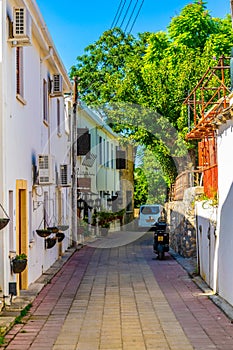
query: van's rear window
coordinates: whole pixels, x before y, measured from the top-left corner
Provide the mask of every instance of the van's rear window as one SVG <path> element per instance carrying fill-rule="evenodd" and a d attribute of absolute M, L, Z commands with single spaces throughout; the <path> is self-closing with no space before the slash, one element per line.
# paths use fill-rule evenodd
<path fill-rule="evenodd" d="M 142 207 L 141 208 L 141 213 L 144 214 L 158 214 L 159 212 L 159 206 L 144 206 Z"/>

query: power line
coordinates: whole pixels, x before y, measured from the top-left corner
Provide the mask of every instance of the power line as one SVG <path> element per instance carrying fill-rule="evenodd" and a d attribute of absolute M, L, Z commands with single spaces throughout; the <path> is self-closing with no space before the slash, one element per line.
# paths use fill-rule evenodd
<path fill-rule="evenodd" d="M 115 24 L 115 28 L 117 25 L 121 15 L 126 3 L 126 0 L 124 0 L 124 2 L 122 6 L 121 5 L 121 9 L 118 16 L 117 20 Z"/>
<path fill-rule="evenodd" d="M 141 4 L 138 11 L 136 16 L 130 29 L 129 33 L 131 33 L 132 30 L 134 25 L 135 25 L 135 23 L 141 10 L 142 6 L 144 2 L 144 0 L 142 0 Z"/>
<path fill-rule="evenodd" d="M 136 0 L 136 2 L 133 9 L 129 18 L 126 26 L 124 31 L 125 33 L 127 29 L 131 20 L 137 5 L 138 1 L 139 0 Z"/>
<path fill-rule="evenodd" d="M 124 22 L 129 10 L 132 3 L 132 0 L 130 0 L 129 4 L 126 11 L 124 16 L 120 25 L 120 29 L 121 28 Z"/>
<path fill-rule="evenodd" d="M 123 13 L 124 9 L 126 5 L 126 0 L 121 0 L 111 26 L 111 29 L 115 27 L 117 27 L 119 21 Z M 138 5 L 138 0 L 136 0 L 136 1 L 133 8 L 131 13 L 128 19 L 128 21 L 125 27 L 124 32 L 125 34 L 129 26 L 133 18 L 135 12 Z M 132 33 L 131 32 L 135 24 L 140 12 L 144 2 L 144 0 L 142 0 L 137 12 L 135 16 L 132 24 L 128 33 Z M 132 0 L 130 0 L 126 10 L 124 13 L 123 18 L 119 26 L 121 29 L 129 12 L 130 8 L 132 4 Z"/>
<path fill-rule="evenodd" d="M 111 30 L 114 26 L 114 24 L 120 10 L 122 3 L 123 0 L 121 0 L 119 5 L 115 16 L 111 26 Z"/>

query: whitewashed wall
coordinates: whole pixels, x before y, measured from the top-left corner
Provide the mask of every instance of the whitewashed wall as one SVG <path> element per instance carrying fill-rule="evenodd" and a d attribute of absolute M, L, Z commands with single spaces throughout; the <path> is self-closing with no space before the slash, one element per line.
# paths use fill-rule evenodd
<path fill-rule="evenodd" d="M 197 242 L 197 253 L 198 265 L 200 270 L 200 274 L 203 279 L 212 289 L 216 291 L 217 268 L 218 254 L 218 238 L 216 229 L 217 213 L 217 208 L 213 206 L 211 201 L 207 201 L 196 202 L 195 205 L 196 220 Z"/>
<path fill-rule="evenodd" d="M 219 205 L 218 222 L 219 242 L 218 277 L 218 289 L 219 295 L 233 305 L 233 280 L 232 276 L 233 256 L 233 152 L 232 154 L 233 146 L 233 121 L 229 120 L 220 127 L 218 134 L 218 158 L 219 180 Z"/>
<path fill-rule="evenodd" d="M 8 41 L 7 22 L 7 15 L 12 15 L 13 7 L 19 5 L 13 1 L 4 2 L 0 1 L 1 34 L 0 59 L 0 137 L 1 141 L 0 156 L 0 202 L 8 212 L 12 204 L 11 222 L 4 230 L 0 231 L 0 286 L 3 294 L 7 296 L 9 282 L 17 281 L 17 276 L 11 273 L 9 256 L 11 251 L 16 251 L 16 211 L 17 207 L 16 198 L 16 180 L 24 180 L 27 184 L 28 248 L 28 285 L 34 281 L 55 262 L 59 254 L 58 243 L 53 249 L 45 249 L 44 240 L 36 234 L 36 230 L 39 226 L 43 217 L 43 210 L 44 192 L 48 192 L 48 215 L 52 224 L 58 214 L 57 201 L 58 191 L 61 192 L 64 220 L 71 217 L 70 210 L 70 188 L 58 188 L 56 183 L 50 186 L 33 186 L 32 166 L 35 162 L 38 168 L 37 154 L 52 154 L 55 158 L 55 165 L 58 170 L 61 163 L 70 163 L 70 143 L 65 122 L 64 97 L 49 98 L 49 125 L 44 125 L 42 112 L 43 100 L 43 79 L 48 80 L 48 76 L 59 73 L 63 76 L 64 90 L 69 93 L 72 88 L 62 63 L 59 58 L 49 33 L 40 29 L 46 27 L 36 5 L 30 1 L 25 1 L 19 4 L 25 6 L 31 11 L 32 23 L 32 45 L 24 47 L 24 95 L 25 105 L 16 98 L 16 48 Z M 59 135 L 57 132 L 57 98 L 60 100 L 60 109 L 61 131 Z M 70 245 L 70 230 L 65 233 L 66 237 L 62 243 L 62 252 Z M 52 45 L 54 56 L 49 56 L 49 49 Z M 12 203 L 10 201 L 10 191 L 12 195 Z"/>

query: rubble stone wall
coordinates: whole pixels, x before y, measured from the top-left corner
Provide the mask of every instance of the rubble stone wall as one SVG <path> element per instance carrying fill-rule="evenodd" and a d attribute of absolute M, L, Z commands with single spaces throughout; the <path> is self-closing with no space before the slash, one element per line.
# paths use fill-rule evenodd
<path fill-rule="evenodd" d="M 166 204 L 167 219 L 170 235 L 170 246 L 174 251 L 178 253 L 182 256 L 187 258 L 190 257 L 196 257 L 197 253 L 196 242 L 196 229 L 195 206 L 195 199 L 196 195 L 203 193 L 203 187 L 193 187 L 186 190 L 182 201 L 176 201 L 170 202 Z"/>

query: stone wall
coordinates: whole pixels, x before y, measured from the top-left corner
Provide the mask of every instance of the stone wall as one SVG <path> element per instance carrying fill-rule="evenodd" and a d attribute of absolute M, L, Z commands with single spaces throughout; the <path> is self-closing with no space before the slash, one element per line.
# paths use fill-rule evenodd
<path fill-rule="evenodd" d="M 193 187 L 186 190 L 182 201 L 176 201 L 170 202 L 166 204 L 167 220 L 169 225 L 170 239 L 170 246 L 173 250 L 179 254 L 184 257 L 196 257 L 197 253 L 196 244 L 196 228 L 195 207 L 194 205 L 195 201 L 195 197 L 203 192 L 203 187 Z"/>

